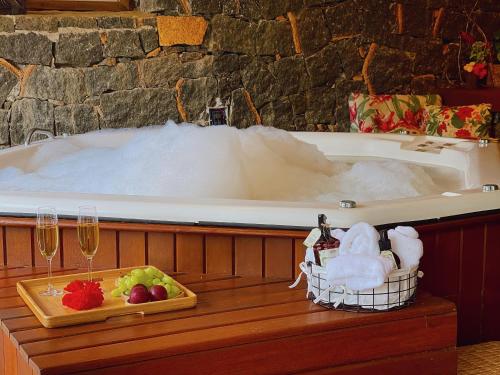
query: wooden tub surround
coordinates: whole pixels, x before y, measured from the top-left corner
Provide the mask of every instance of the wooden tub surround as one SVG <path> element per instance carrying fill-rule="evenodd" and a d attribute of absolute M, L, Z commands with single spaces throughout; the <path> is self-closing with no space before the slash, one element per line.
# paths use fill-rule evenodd
<path fill-rule="evenodd" d="M 131 223 L 119 222 L 102 222 L 100 246 L 95 261 L 96 268 L 104 269 L 152 264 L 168 272 L 182 272 L 293 279 L 298 275 L 298 265 L 304 258 L 305 250 L 302 243 L 308 232 L 304 230 L 287 230 Z M 500 274 L 498 270 L 500 259 L 500 212 L 466 218 L 443 219 L 416 226 L 424 243 L 424 256 L 420 265 L 425 275 L 419 286 L 434 295 L 449 299 L 457 305 L 458 319 L 458 343 L 462 345 L 491 340 L 500 340 L 500 321 L 497 316 L 500 309 Z M 34 218 L 0 217 L 0 264 L 11 266 L 45 266 L 45 261 L 38 252 L 34 236 Z M 53 264 L 67 268 L 86 268 L 86 262 L 79 250 L 74 221 L 61 220 L 60 227 L 61 247 Z"/>
<path fill-rule="evenodd" d="M 327 310 L 305 299 L 305 282 L 293 290 L 288 288 L 289 281 L 279 278 L 188 273 L 175 273 L 175 278 L 198 295 L 198 305 L 193 309 L 144 316 L 132 315 L 109 319 L 105 322 L 63 328 L 45 329 L 15 293 L 15 285 L 18 280 L 44 276 L 45 268 L 0 268 L 0 320 L 2 336 L 0 343 L 0 375 L 113 374 L 123 373 L 132 374 L 157 373 L 161 368 L 175 374 L 284 374 L 288 373 L 353 375 L 353 374 L 456 375 L 456 312 L 453 303 L 424 293 L 420 294 L 415 305 L 399 311 L 384 313 L 351 313 Z M 75 273 L 76 269 L 58 269 L 56 273 Z"/>

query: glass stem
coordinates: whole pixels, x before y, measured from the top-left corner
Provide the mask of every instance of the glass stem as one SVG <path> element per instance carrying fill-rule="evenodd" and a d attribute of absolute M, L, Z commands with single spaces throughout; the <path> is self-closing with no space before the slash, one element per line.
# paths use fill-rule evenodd
<path fill-rule="evenodd" d="M 53 289 L 52 282 L 52 258 L 48 258 L 48 292 L 51 293 L 52 293 Z"/>
<path fill-rule="evenodd" d="M 92 258 L 88 258 L 88 281 L 92 282 Z"/>

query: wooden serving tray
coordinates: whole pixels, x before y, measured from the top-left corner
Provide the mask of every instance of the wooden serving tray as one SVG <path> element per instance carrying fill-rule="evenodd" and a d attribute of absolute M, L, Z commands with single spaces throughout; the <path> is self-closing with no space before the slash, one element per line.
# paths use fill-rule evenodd
<path fill-rule="evenodd" d="M 17 283 L 17 291 L 21 297 L 43 326 L 47 328 L 53 328 L 106 320 L 111 317 L 132 314 L 151 314 L 195 307 L 197 299 L 195 294 L 184 286 L 174 280 L 176 285 L 184 292 L 175 298 L 161 301 L 139 304 L 128 304 L 124 299 L 111 296 L 111 292 L 115 287 L 115 280 L 134 269 L 151 267 L 151 265 L 93 272 L 93 279 L 99 281 L 104 292 L 104 301 L 102 306 L 91 310 L 77 311 L 62 305 L 62 296 L 50 297 L 40 296 L 39 292 L 47 288 L 48 278 L 24 280 Z M 69 275 L 53 277 L 52 282 L 55 288 L 62 290 L 70 281 L 87 279 L 87 273 Z"/>

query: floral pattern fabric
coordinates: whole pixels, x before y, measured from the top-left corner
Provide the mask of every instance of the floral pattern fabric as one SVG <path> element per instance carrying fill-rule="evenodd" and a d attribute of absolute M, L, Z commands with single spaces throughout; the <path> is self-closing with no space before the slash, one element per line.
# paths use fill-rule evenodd
<path fill-rule="evenodd" d="M 454 107 L 447 107 L 429 106 L 424 113 L 424 123 L 426 127 L 426 133 L 430 135 L 448 137 L 471 139 L 478 139 L 488 136 L 489 128 L 491 124 L 492 117 L 490 104 L 481 104 L 477 105 Z"/>
<path fill-rule="evenodd" d="M 429 95 L 425 96 L 415 95 L 372 95 L 355 93 L 350 95 L 349 100 L 349 108 L 351 128 L 351 132 L 377 133 L 398 132 L 402 130 L 406 130 L 411 134 L 425 134 L 425 128 L 423 124 L 423 115 L 425 107 L 431 105 L 441 106 L 441 97 L 438 95 Z"/>

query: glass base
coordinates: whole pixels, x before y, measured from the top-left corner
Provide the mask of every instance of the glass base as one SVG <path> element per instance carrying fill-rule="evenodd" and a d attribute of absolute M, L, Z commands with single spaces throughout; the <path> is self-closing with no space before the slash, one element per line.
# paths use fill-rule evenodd
<path fill-rule="evenodd" d="M 42 296 L 48 296 L 46 297 L 54 296 L 58 296 L 63 294 L 63 292 L 64 291 L 53 288 L 47 288 L 49 289 L 40 292 L 39 295 Z"/>

